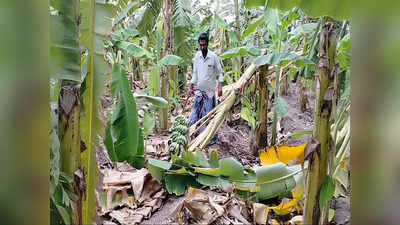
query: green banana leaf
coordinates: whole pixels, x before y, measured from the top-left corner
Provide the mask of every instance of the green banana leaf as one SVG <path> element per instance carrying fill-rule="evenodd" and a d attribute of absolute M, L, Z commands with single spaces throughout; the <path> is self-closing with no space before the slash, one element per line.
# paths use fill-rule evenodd
<path fill-rule="evenodd" d="M 149 102 L 155 106 L 162 108 L 166 108 L 168 105 L 168 103 L 164 98 L 160 97 L 156 97 L 147 95 L 143 95 L 134 93 L 133 95 L 135 98 L 136 99 L 140 99 L 142 98 Z"/>
<path fill-rule="evenodd" d="M 50 17 L 50 61 L 51 59 L 50 68 L 50 76 L 53 78 L 76 81 L 81 82 L 81 72 L 80 59 L 81 59 L 79 43 L 79 28 L 76 23 L 79 19 L 79 1 L 73 1 L 67 4 L 62 1 L 53 0 L 50 4 L 55 10 L 58 10 L 58 14 L 52 13 Z"/>
<path fill-rule="evenodd" d="M 135 167 L 141 167 L 135 164 L 135 161 L 140 160 L 137 156 L 143 156 L 144 152 L 144 146 L 140 146 L 143 141 L 143 136 L 140 135 L 141 130 L 139 127 L 138 116 L 135 99 L 131 93 L 129 82 L 125 74 L 122 69 L 121 65 L 115 63 L 112 74 L 112 84 L 114 95 L 118 97 L 118 103 L 115 111 L 113 114 L 111 125 L 113 138 L 115 139 L 113 146 L 117 161 L 121 162 L 126 161 Z"/>
<path fill-rule="evenodd" d="M 99 141 L 98 136 L 104 136 L 104 126 L 98 117 L 98 113 L 99 99 L 102 94 L 108 69 L 104 59 L 104 48 L 103 43 L 111 29 L 112 23 L 111 19 L 114 15 L 115 9 L 114 5 L 108 3 L 104 0 L 80 0 L 81 30 L 82 43 L 88 52 L 87 58 L 88 62 L 87 67 L 87 74 L 81 88 L 81 93 L 83 108 L 81 120 L 81 134 L 82 142 L 85 144 L 86 148 L 81 154 L 82 168 L 85 172 L 86 193 L 86 197 L 82 207 L 82 224 L 93 224 L 96 213 L 96 199 L 94 191 L 96 187 L 98 179 L 96 157 L 96 147 Z"/>
<path fill-rule="evenodd" d="M 282 163 L 278 163 L 271 165 L 262 167 L 255 169 L 256 174 L 257 178 L 257 185 L 260 185 L 261 189 L 257 194 L 258 200 L 264 200 L 278 196 L 283 193 L 292 189 L 296 186 L 296 180 L 294 176 L 302 170 L 300 166 L 289 167 Z"/>
<path fill-rule="evenodd" d="M 240 47 L 231 49 L 223 53 L 221 56 L 222 59 L 226 59 L 236 57 L 242 57 L 247 55 L 256 56 L 260 55 L 261 54 L 261 50 L 259 48 L 252 46 L 254 47 Z"/>

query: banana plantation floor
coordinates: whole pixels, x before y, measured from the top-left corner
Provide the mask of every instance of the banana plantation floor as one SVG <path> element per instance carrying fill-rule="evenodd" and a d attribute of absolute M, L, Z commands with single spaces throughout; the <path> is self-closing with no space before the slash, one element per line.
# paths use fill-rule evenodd
<path fill-rule="evenodd" d="M 253 154 L 250 150 L 250 143 L 254 141 L 251 134 L 251 130 L 246 121 L 240 118 L 240 104 L 233 109 L 231 114 L 218 132 L 218 138 L 216 143 L 203 150 L 208 153 L 212 149 L 217 150 L 221 158 L 229 157 L 233 157 L 246 167 L 251 167 L 260 165 L 260 160 L 257 154 Z M 298 139 L 284 138 L 288 135 L 299 131 L 312 130 L 313 126 L 313 114 L 314 110 L 315 94 L 310 94 L 310 90 L 307 91 L 308 97 L 308 102 L 307 109 L 304 113 L 300 110 L 299 97 L 299 85 L 294 83 L 290 83 L 289 94 L 281 96 L 286 100 L 288 107 L 288 112 L 287 116 L 281 119 L 278 125 L 278 136 L 279 140 L 285 140 L 284 143 L 288 145 L 297 145 L 304 144 L 309 137 L 306 135 Z M 143 217 L 141 224 L 171 224 L 171 216 L 186 196 L 178 197 L 164 193 L 163 199 L 155 212 L 151 213 L 149 218 Z M 155 129 L 148 137 L 146 141 L 146 157 L 156 158 L 165 160 L 169 159 L 168 146 L 169 132 L 160 132 Z M 336 211 L 333 224 L 349 224 L 349 198 L 343 198 L 335 199 L 332 203 Z M 185 92 L 180 95 L 180 102 L 183 108 L 177 109 L 170 113 L 170 121 L 174 121 L 174 117 L 178 115 L 183 115 L 189 118 L 190 113 L 193 100 L 193 96 L 188 96 Z M 105 148 L 98 152 L 98 163 L 100 168 L 100 172 L 106 168 L 113 170 L 115 167 L 108 158 Z M 137 105 L 139 113 L 139 121 L 143 126 L 143 118 L 146 111 L 150 109 L 150 104 L 138 100 Z M 102 101 L 103 113 L 104 116 L 111 111 L 112 101 L 110 95 L 106 93 L 103 97 Z M 132 92 L 139 92 L 147 86 L 140 82 L 132 82 Z M 112 223 L 110 218 L 104 218 L 104 224 L 118 224 L 114 219 Z M 272 121 L 269 121 L 269 134 L 271 134 Z M 274 201 L 269 204 L 279 204 L 279 200 Z M 99 188 L 103 184 L 101 174 Z"/>

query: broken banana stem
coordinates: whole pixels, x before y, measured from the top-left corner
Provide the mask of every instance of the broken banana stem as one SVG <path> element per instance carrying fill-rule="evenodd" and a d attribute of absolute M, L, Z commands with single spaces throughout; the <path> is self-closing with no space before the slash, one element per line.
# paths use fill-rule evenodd
<path fill-rule="evenodd" d="M 224 105 L 229 97 L 231 93 L 229 93 L 225 99 L 211 111 L 205 116 L 198 121 L 189 128 L 189 136 L 191 136 L 197 132 L 205 125 L 211 120 L 215 117 L 218 112 Z"/>
<path fill-rule="evenodd" d="M 207 137 L 201 144 L 200 148 L 202 149 L 210 142 L 217 132 L 222 125 L 225 118 L 225 115 L 223 114 L 218 114 L 218 119 L 213 121 L 215 123 L 214 126 L 210 126 L 213 128 Z"/>
<path fill-rule="evenodd" d="M 224 89 L 224 93 L 228 93 L 224 95 L 223 101 L 219 104 L 212 110 L 194 124 L 189 128 L 189 136 L 191 136 L 198 131 L 199 131 L 202 126 L 203 126 L 213 118 L 215 113 L 225 104 L 227 98 L 228 98 L 232 91 L 225 91 Z"/>
<path fill-rule="evenodd" d="M 211 119 L 213 118 L 213 114 L 219 109 L 220 105 L 218 105 L 205 116 L 203 117 L 194 124 L 189 127 L 189 136 L 191 136 L 195 133 L 207 122 Z M 200 124 L 202 125 L 199 125 Z"/>
<path fill-rule="evenodd" d="M 226 115 L 226 114 L 233 105 L 236 97 L 235 92 L 231 92 L 224 102 L 219 105 L 215 115 L 211 120 L 205 130 L 197 137 L 193 140 L 189 146 L 189 151 L 193 151 L 198 148 L 202 149 L 207 146 L 207 145 L 215 135 L 224 122 Z"/>
<path fill-rule="evenodd" d="M 211 111 L 205 116 L 198 121 L 189 128 L 189 136 L 191 136 L 196 133 L 205 125 L 211 121 L 209 120 L 212 120 L 218 112 L 219 109 L 224 106 L 225 103 L 226 97 L 225 100 L 222 102 Z"/>

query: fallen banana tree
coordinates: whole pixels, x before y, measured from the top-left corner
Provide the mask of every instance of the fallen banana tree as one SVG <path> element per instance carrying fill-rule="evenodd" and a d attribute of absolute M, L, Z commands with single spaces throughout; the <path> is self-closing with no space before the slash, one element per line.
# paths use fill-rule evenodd
<path fill-rule="evenodd" d="M 208 160 L 204 152 L 200 151 L 193 152 L 185 151 L 180 158 L 172 153 L 170 162 L 149 158 L 147 167 L 152 176 L 158 180 L 166 188 L 169 193 L 178 195 L 183 195 L 189 187 L 199 188 L 205 186 L 222 189 L 224 191 L 230 193 L 234 192 L 237 195 L 245 199 L 251 199 L 255 201 L 269 199 L 291 190 L 296 186 L 297 180 L 301 177 L 302 169 L 300 165 L 288 166 L 280 162 L 270 165 L 245 169 L 237 160 L 230 158 L 218 159 L 218 154 L 215 150 L 210 152 Z"/>
<path fill-rule="evenodd" d="M 245 86 L 250 80 L 254 72 L 258 66 L 254 63 L 249 66 L 241 77 L 237 82 L 227 86 L 223 87 L 223 101 L 219 104 L 211 111 L 205 116 L 198 121 L 189 128 L 189 136 L 196 134 L 202 127 L 207 126 L 204 131 L 189 143 L 188 150 L 193 152 L 197 149 L 202 149 L 207 146 L 210 141 L 215 135 L 219 129 L 222 125 L 227 115 L 227 113 L 232 107 L 236 99 L 242 91 Z M 265 51 L 261 54 L 265 54 Z"/>
<path fill-rule="evenodd" d="M 256 69 L 260 66 L 271 65 L 266 69 L 269 71 L 276 72 L 277 76 L 282 76 L 285 69 L 288 68 L 296 62 L 301 61 L 306 64 L 314 64 L 303 57 L 293 54 L 274 54 L 266 55 L 264 50 L 261 55 L 249 66 L 237 82 L 226 86 L 222 89 L 224 94 L 222 102 L 206 115 L 189 128 L 189 137 L 190 137 L 197 133 L 201 128 L 205 127 L 204 131 L 189 143 L 188 150 L 191 151 L 202 149 L 207 146 L 222 125 L 226 117 L 228 112 L 232 107 L 237 97 L 239 97 L 248 83 L 251 79 Z M 281 63 L 289 61 L 289 63 L 284 66 L 280 67 Z"/>

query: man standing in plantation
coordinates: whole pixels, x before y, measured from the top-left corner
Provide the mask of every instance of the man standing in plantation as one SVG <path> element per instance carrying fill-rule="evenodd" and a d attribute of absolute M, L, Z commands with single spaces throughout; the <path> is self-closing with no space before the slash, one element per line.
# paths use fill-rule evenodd
<path fill-rule="evenodd" d="M 214 53 L 208 49 L 209 36 L 205 33 L 202 33 L 198 39 L 200 50 L 195 54 L 194 61 L 192 78 L 190 82 L 189 91 L 192 95 L 194 91 L 195 96 L 194 103 L 192 109 L 191 115 L 189 121 L 189 126 L 195 123 L 213 109 L 216 105 L 216 99 L 215 94 L 216 88 L 218 93 L 218 97 L 222 96 L 222 82 L 224 81 L 223 72 L 220 60 L 218 56 Z M 216 137 L 214 137 L 210 143 L 210 145 L 216 143 Z M 218 83 L 217 80 L 217 74 L 218 76 Z"/>

